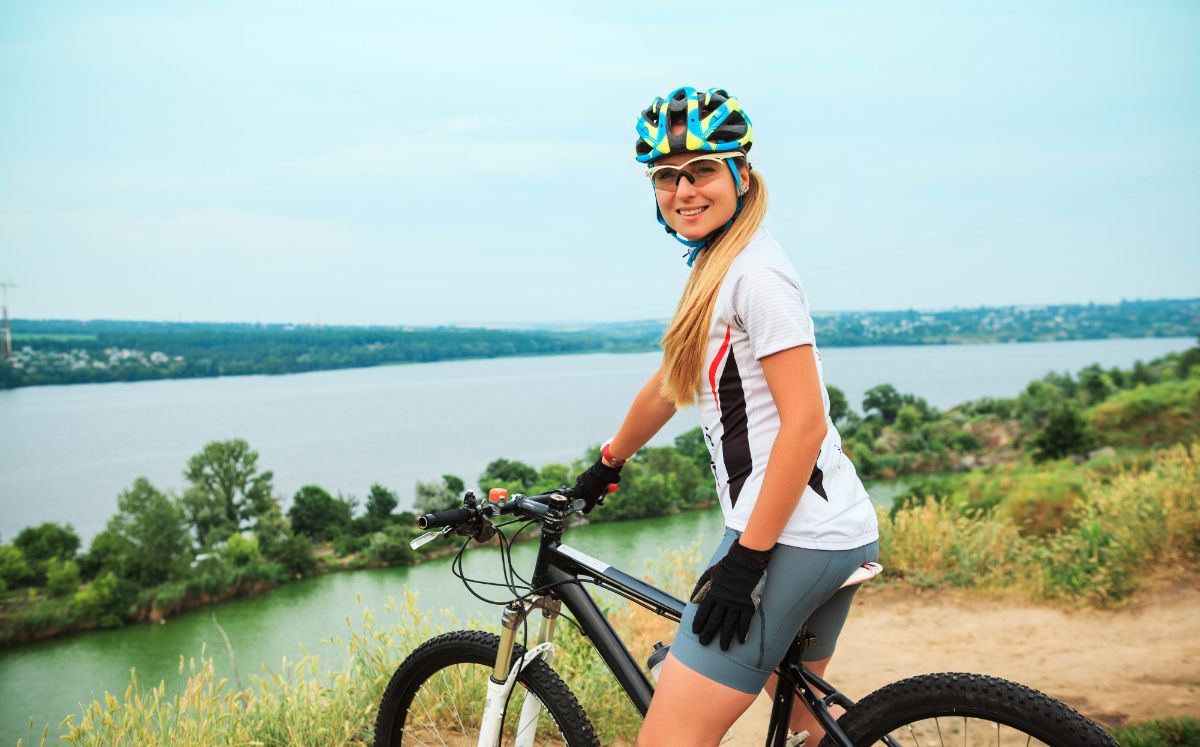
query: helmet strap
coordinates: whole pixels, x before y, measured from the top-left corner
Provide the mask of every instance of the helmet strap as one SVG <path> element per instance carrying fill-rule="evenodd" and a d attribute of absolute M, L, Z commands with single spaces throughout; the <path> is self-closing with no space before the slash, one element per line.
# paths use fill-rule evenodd
<path fill-rule="evenodd" d="M 742 195 L 742 185 L 738 169 L 733 163 L 734 159 L 729 159 L 724 162 L 729 166 L 734 180 L 737 200 L 734 214 L 724 225 L 701 240 L 689 240 L 681 236 L 666 222 L 656 201 L 656 217 L 667 233 L 681 243 L 690 248 L 690 252 L 685 252 L 688 268 L 692 267 L 699 252 L 711 245 L 717 237 L 730 227 L 739 214 L 743 206 Z"/>

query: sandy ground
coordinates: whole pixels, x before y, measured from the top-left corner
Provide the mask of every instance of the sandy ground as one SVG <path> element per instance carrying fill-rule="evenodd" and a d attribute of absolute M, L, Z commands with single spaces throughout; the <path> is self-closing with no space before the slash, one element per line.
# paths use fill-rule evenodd
<path fill-rule="evenodd" d="M 865 587 L 859 594 L 826 677 L 849 696 L 858 699 L 881 686 L 910 675 L 940 671 L 962 671 L 984 673 L 1018 681 L 1060 699 L 1101 724 L 1111 727 L 1162 716 L 1200 716 L 1200 576 L 1148 584 L 1129 607 L 1115 611 L 1069 611 L 1008 600 L 985 599 L 957 592 Z M 762 696 L 733 728 L 724 743 L 733 747 L 763 745 L 771 702 Z"/>

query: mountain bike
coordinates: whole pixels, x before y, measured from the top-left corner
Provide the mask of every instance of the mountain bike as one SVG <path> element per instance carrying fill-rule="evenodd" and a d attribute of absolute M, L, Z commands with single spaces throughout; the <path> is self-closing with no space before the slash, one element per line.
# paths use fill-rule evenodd
<path fill-rule="evenodd" d="M 469 543 L 500 538 L 503 582 L 491 582 L 514 593 L 509 600 L 484 600 L 504 605 L 499 635 L 474 629 L 444 633 L 419 645 L 395 671 L 381 700 L 375 727 L 375 747 L 400 745 L 497 746 L 561 745 L 591 747 L 601 744 L 583 708 L 553 667 L 555 625 L 561 617 L 577 625 L 588 643 L 594 647 L 636 709 L 645 716 L 653 694 L 653 685 L 582 584 L 608 590 L 665 618 L 679 622 L 685 602 L 605 562 L 561 542 L 569 516 L 584 507 L 567 488 L 536 496 L 513 495 L 494 489 L 482 503 L 468 491 L 461 507 L 422 516 L 417 526 L 431 531 L 411 543 L 415 547 L 450 534 L 465 538 L 451 569 L 479 599 L 471 584 L 462 571 L 461 556 Z M 809 637 L 803 629 L 776 670 L 778 680 L 765 742 L 766 747 L 788 747 L 799 742 L 786 728 L 797 698 L 827 731 L 819 747 L 990 745 L 1045 745 L 1049 747 L 1116 747 L 1116 742 L 1100 727 L 1056 699 L 1017 683 L 984 675 L 961 673 L 925 674 L 893 683 L 855 702 L 801 663 Z M 540 524 L 540 543 L 531 578 L 527 582 L 511 567 L 511 542 L 502 528 L 523 522 L 522 528 Z M 851 584 L 867 579 L 879 569 L 863 568 L 846 581 Z M 530 617 L 539 621 L 534 641 L 529 640 Z M 650 657 L 662 661 L 665 646 Z M 830 708 L 846 709 L 836 720 Z M 495 520 L 505 516 L 514 517 L 500 525 Z"/>

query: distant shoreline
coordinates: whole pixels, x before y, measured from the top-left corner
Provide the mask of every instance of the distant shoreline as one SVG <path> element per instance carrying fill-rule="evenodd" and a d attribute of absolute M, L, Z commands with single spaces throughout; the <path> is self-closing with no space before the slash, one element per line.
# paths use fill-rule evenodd
<path fill-rule="evenodd" d="M 51 381 L 9 384 L 4 377 L 4 363 L 0 361 L 0 390 L 35 387 L 128 383 L 175 380 L 227 378 L 249 376 L 283 376 L 336 371 L 357 370 L 394 366 L 517 358 L 534 358 L 597 354 L 640 354 L 660 350 L 656 344 L 604 349 L 589 349 L 548 352 L 518 352 L 490 355 L 450 356 L 425 360 L 399 360 L 360 365 L 334 366 L 281 371 L 245 371 L 198 374 L 183 373 L 175 375 L 167 373 L 160 375 L 142 373 L 133 373 L 126 377 L 83 380 Z M 861 348 L 1013 345 L 1044 343 L 1088 342 L 1108 340 L 1142 340 L 1146 339 L 1185 340 L 1196 339 L 1198 332 L 1191 334 L 1166 334 L 1097 336 L 1065 338 L 927 340 L 900 342 L 880 342 L 855 344 L 821 342 L 818 346 L 822 349 Z"/>
<path fill-rule="evenodd" d="M 547 325 L 541 328 L 512 329 L 452 327 L 331 327 L 327 326 L 15 319 L 12 323 L 13 355 L 0 361 L 0 390 L 31 386 L 299 373 L 365 368 L 397 364 L 592 353 L 637 353 L 657 350 L 666 325 L 662 320 L 590 325 Z M 1196 299 L 1126 302 L 1108 305 L 1072 305 L 1033 307 L 985 307 L 943 311 L 839 312 L 816 315 L 815 323 L 822 348 L 953 345 L 1192 337 L 1200 333 L 1200 300 Z"/>

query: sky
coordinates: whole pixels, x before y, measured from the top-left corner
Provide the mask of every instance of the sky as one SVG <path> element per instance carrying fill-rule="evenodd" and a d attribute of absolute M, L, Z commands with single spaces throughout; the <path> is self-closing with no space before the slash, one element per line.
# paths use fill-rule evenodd
<path fill-rule="evenodd" d="M 0 280 L 10 280 L 9 309 L 14 317 L 410 325 L 625 321 L 670 317 L 686 274 L 681 248 L 655 222 L 652 194 L 633 157 L 634 117 L 654 98 L 683 85 L 726 88 L 755 122 L 752 161 L 770 186 L 767 226 L 799 269 L 814 311 L 968 307 L 1200 297 L 1200 4 L 1189 2 L 805 2 L 711 3 L 445 2 L 39 2 L 0 3 Z"/>

